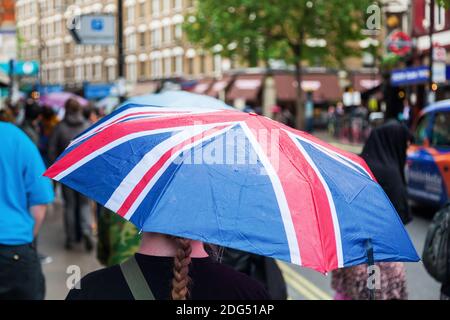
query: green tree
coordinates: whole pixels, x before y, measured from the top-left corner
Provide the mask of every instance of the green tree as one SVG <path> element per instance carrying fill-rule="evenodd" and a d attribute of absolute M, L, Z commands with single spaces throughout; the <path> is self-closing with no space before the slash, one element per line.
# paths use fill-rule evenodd
<path fill-rule="evenodd" d="M 302 61 L 318 62 L 327 66 L 342 66 L 343 59 L 349 56 L 359 54 L 360 50 L 356 42 L 364 37 L 360 31 L 366 27 L 367 9 L 373 2 L 366 0 L 297 0 L 293 1 L 283 0 L 200 0 L 193 15 L 188 17 L 184 27 L 191 42 L 204 48 L 211 49 L 220 46 L 222 55 L 226 57 L 238 57 L 244 61 L 250 66 L 256 66 L 259 61 L 266 62 L 270 59 L 281 59 L 291 65 L 295 65 L 297 82 L 301 83 L 302 76 L 301 67 Z M 304 126 L 304 110 L 302 99 L 301 87 L 297 85 L 297 122 L 299 128 Z"/>

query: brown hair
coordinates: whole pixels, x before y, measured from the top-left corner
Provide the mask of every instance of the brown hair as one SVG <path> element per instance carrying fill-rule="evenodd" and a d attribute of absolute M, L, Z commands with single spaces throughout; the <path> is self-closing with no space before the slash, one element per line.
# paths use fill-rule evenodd
<path fill-rule="evenodd" d="M 173 272 L 174 276 L 172 282 L 172 288 L 171 295 L 173 300 L 184 300 L 188 299 L 189 295 L 189 286 L 191 282 L 191 278 L 189 276 L 189 266 L 191 262 L 191 256 L 192 249 L 191 244 L 191 240 L 183 238 L 175 237 L 174 240 L 176 241 L 177 247 L 176 254 L 174 258 L 174 263 Z"/>
<path fill-rule="evenodd" d="M 75 114 L 81 111 L 81 106 L 79 102 L 75 99 L 73 98 L 69 98 L 65 103 L 65 107 L 66 113 L 71 114 Z"/>

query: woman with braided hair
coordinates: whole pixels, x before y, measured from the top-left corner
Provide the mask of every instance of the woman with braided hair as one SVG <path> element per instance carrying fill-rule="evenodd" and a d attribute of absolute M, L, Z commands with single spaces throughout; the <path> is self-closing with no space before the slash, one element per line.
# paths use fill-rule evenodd
<path fill-rule="evenodd" d="M 154 300 L 266 300 L 270 298 L 263 286 L 243 273 L 238 272 L 227 266 L 219 263 L 209 256 L 202 242 L 156 233 L 143 232 L 141 245 L 137 253 L 124 263 L 92 272 L 83 278 L 69 293 L 66 299 L 71 300 Z"/>

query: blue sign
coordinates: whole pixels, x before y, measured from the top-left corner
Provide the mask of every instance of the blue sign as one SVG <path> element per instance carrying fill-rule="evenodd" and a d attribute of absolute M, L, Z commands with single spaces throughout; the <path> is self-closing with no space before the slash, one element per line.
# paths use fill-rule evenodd
<path fill-rule="evenodd" d="M 59 85 L 43 85 L 38 87 L 38 92 L 39 90 L 40 95 L 44 95 L 52 93 L 61 92 L 65 91 L 64 90 L 64 87 L 65 86 L 57 84 Z"/>
<path fill-rule="evenodd" d="M 92 19 L 91 22 L 91 26 L 92 30 L 97 31 L 102 31 L 104 26 L 104 23 L 102 19 Z"/>
<path fill-rule="evenodd" d="M 90 100 L 95 99 L 100 99 L 111 95 L 110 93 L 113 86 L 113 84 L 107 83 L 101 83 L 97 84 L 85 83 L 83 88 L 84 90 L 84 96 L 85 98 Z"/>
<path fill-rule="evenodd" d="M 70 33 L 78 44 L 89 45 L 114 45 L 116 37 L 115 26 L 115 16 L 110 14 L 88 14 L 86 15 L 81 15 L 75 22 L 74 26 L 69 28 Z"/>
<path fill-rule="evenodd" d="M 37 74 L 39 70 L 39 63 L 36 61 L 31 61 L 15 60 L 13 63 L 13 71 L 14 75 L 23 76 L 28 76 L 37 75 Z M 0 62 L 0 71 L 2 71 L 6 74 L 10 74 L 10 62 L 8 61 L 2 61 L 4 62 Z"/>
<path fill-rule="evenodd" d="M 427 83 L 429 78 L 429 66 L 421 66 L 419 67 L 415 67 L 407 68 L 403 69 L 393 70 L 391 74 L 391 85 L 395 86 L 399 86 L 416 84 L 420 84 Z"/>

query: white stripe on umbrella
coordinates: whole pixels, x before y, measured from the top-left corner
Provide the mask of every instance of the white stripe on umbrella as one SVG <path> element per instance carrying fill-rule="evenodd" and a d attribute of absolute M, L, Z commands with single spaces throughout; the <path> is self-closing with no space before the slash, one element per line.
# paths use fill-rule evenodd
<path fill-rule="evenodd" d="M 315 148 L 331 157 L 335 160 L 343 164 L 353 170 L 362 175 L 364 175 L 361 171 L 354 167 L 358 167 L 366 173 L 367 177 L 373 180 L 371 176 L 367 170 L 362 166 L 356 162 L 351 159 L 344 156 L 340 154 L 335 151 L 329 149 L 312 141 L 302 137 L 294 134 L 285 130 L 287 132 L 288 132 L 291 137 L 294 137 L 299 139 L 315 147 Z"/>
<path fill-rule="evenodd" d="M 129 220 L 139 207 L 150 191 L 159 179 L 169 166 L 181 153 L 194 147 L 207 140 L 211 139 L 224 133 L 231 129 L 235 124 L 234 122 L 233 124 L 223 129 L 217 131 L 211 134 L 205 136 L 187 145 L 176 152 L 174 152 L 171 156 L 161 167 L 157 172 L 151 179 L 147 184 L 133 203 L 123 218 Z M 124 195 L 121 195 L 121 203 L 119 207 L 117 207 L 118 201 L 114 204 L 117 209 L 119 209 L 134 189 L 131 187 L 128 191 L 127 197 L 123 198 Z M 166 152 L 169 149 L 176 145 L 168 147 L 168 145 L 161 149 L 161 152 L 155 160 L 159 160 L 160 156 Z M 218 126 L 215 124 L 213 125 L 209 125 L 207 129 L 204 130 L 192 135 L 192 137 L 207 130 Z M 151 166 L 147 166 L 138 170 L 145 170 L 144 175 Z M 184 140 L 186 140 L 186 136 L 184 136 Z M 127 179 L 127 175 L 123 182 Z M 107 203 L 105 206 L 109 208 Z M 143 172 L 138 172 L 141 174 Z M 110 200 L 113 198 L 112 196 Z"/>
<path fill-rule="evenodd" d="M 102 131 L 111 125 L 115 123 L 118 119 L 122 118 L 121 122 L 138 115 L 133 115 L 133 113 L 158 112 L 151 114 L 155 117 L 170 117 L 176 114 L 179 115 L 182 113 L 191 114 L 198 114 L 212 112 L 219 112 L 223 110 L 220 110 L 196 108 L 179 108 L 171 107 L 169 112 L 164 110 L 169 110 L 169 108 L 155 107 L 148 107 L 140 106 L 142 107 L 137 107 L 126 109 L 114 116 L 97 126 L 95 126 L 91 129 L 69 143 L 69 147 L 97 133 Z"/>
<path fill-rule="evenodd" d="M 314 162 L 299 141 L 296 139 L 298 136 L 286 131 L 291 139 L 292 139 L 302 154 L 309 164 L 313 169 L 319 178 L 326 192 L 330 209 L 332 216 L 334 230 L 336 242 L 336 248 L 338 264 L 339 268 L 343 267 L 343 255 L 341 237 L 339 223 L 337 216 L 334 200 L 332 196 L 328 185 Z"/>
<path fill-rule="evenodd" d="M 297 237 L 292 219 L 292 216 L 287 201 L 284 191 L 279 178 L 272 164 L 246 123 L 240 123 L 246 135 L 253 147 L 264 167 L 271 181 L 281 213 L 283 223 L 286 233 L 290 254 L 291 262 L 296 264 L 301 265 L 301 256 Z"/>

